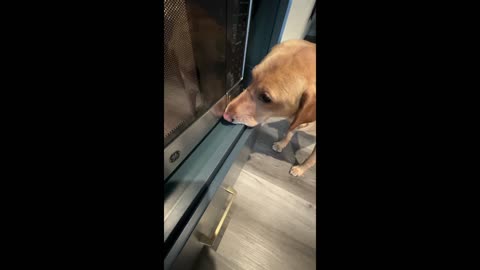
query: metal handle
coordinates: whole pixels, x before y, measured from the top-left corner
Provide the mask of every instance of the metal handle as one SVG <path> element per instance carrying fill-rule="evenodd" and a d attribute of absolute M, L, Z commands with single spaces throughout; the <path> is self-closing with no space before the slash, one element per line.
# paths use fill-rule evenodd
<path fill-rule="evenodd" d="M 199 240 L 199 241 L 208 246 L 213 246 L 218 236 L 227 216 L 230 210 L 233 203 L 235 196 L 236 198 L 237 192 L 232 188 L 234 187 L 226 187 L 228 188 L 223 188 L 226 192 L 230 193 L 232 196 L 219 222 L 214 231 L 210 237 L 203 235 L 202 236 Z"/>

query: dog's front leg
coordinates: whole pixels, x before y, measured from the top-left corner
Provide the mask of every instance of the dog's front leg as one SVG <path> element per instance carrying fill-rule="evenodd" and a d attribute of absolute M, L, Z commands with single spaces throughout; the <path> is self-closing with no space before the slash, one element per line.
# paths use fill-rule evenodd
<path fill-rule="evenodd" d="M 281 140 L 277 142 L 274 142 L 273 146 L 272 144 L 272 149 L 275 151 L 280 153 L 288 144 L 292 138 L 295 132 L 295 130 L 288 130 L 286 136 Z"/>
<path fill-rule="evenodd" d="M 313 166 L 316 162 L 316 145 L 313 151 L 309 157 L 301 164 L 296 166 L 293 166 L 290 171 L 290 174 L 294 176 L 302 176 L 304 173 L 306 171 Z"/>
<path fill-rule="evenodd" d="M 273 143 L 272 148 L 275 151 L 281 153 L 283 150 L 288 144 L 291 140 L 296 130 L 303 128 L 309 125 L 309 123 L 304 123 L 306 124 L 302 124 L 297 127 L 292 129 L 291 127 L 289 128 L 285 137 L 281 140 Z M 292 119 L 288 119 L 290 123 L 294 120 Z"/>

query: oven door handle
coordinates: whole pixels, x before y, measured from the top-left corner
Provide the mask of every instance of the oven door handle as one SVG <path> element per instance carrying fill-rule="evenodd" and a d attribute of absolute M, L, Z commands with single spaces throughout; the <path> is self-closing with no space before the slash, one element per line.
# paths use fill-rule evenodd
<path fill-rule="evenodd" d="M 213 246 L 222 228 L 228 214 L 230 210 L 237 193 L 233 187 L 229 186 L 231 187 L 223 188 L 223 190 L 224 190 L 232 195 L 230 200 L 221 218 L 214 231 L 210 237 L 204 236 L 206 235 L 201 235 L 199 241 L 205 245 L 209 246 Z"/>

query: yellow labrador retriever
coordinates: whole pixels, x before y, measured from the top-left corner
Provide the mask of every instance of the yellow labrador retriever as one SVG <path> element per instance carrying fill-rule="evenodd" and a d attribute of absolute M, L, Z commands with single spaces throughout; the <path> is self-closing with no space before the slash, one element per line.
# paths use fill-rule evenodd
<path fill-rule="evenodd" d="M 280 153 L 290 141 L 296 130 L 316 121 L 316 45 L 303 40 L 290 40 L 275 46 L 267 56 L 252 70 L 252 82 L 241 94 L 228 104 L 223 116 L 224 119 L 235 124 L 242 124 L 252 127 L 264 122 L 271 117 L 285 117 L 291 122 L 285 138 L 273 144 L 272 149 Z M 316 145 L 310 156 L 302 164 L 291 167 L 290 174 L 300 176 L 316 163 Z"/>

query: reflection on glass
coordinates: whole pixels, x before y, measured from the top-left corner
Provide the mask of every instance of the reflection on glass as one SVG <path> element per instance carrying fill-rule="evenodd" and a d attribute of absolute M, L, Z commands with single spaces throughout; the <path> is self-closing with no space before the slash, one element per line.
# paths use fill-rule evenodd
<path fill-rule="evenodd" d="M 165 0 L 164 19 L 165 19 L 164 30 L 165 34 L 164 41 L 164 131 L 164 146 L 168 145 L 175 138 L 222 97 L 226 93 L 225 86 L 225 18 L 222 14 L 222 8 L 217 5 L 212 6 L 211 2 L 204 0 L 187 1 L 183 0 Z"/>

